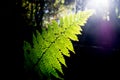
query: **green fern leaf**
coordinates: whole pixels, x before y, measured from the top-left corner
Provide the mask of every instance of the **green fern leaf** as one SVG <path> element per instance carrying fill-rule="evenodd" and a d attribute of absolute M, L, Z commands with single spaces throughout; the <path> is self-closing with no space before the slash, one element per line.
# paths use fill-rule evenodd
<path fill-rule="evenodd" d="M 33 35 L 33 46 L 32 46 L 27 42 L 25 42 L 24 47 L 26 62 L 26 66 L 31 66 L 29 65 L 31 62 L 32 67 L 30 68 L 36 68 L 43 74 L 50 78 L 52 73 L 56 78 L 58 78 L 62 79 L 59 75 L 56 70 L 57 70 L 63 74 L 64 74 L 62 70 L 61 64 L 62 64 L 67 67 L 66 62 L 65 64 L 65 60 L 63 56 L 64 55 L 70 57 L 69 50 L 75 53 L 74 50 L 71 40 L 78 41 L 77 35 L 80 34 L 81 34 L 82 28 L 81 30 L 81 26 L 84 26 L 87 21 L 88 18 L 92 15 L 92 11 L 91 10 L 89 11 L 85 11 L 79 12 L 76 14 L 72 14 L 72 13 L 61 18 L 60 17 L 60 21 L 59 25 L 54 19 L 49 25 L 48 23 L 48 28 L 46 29 L 43 28 L 42 33 L 38 33 L 40 32 L 36 31 L 37 36 Z M 28 50 L 29 52 L 29 53 L 27 52 Z"/>

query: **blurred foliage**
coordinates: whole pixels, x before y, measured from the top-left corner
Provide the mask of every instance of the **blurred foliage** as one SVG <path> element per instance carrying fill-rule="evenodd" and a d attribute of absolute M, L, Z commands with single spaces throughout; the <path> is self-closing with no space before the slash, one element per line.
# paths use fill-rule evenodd
<path fill-rule="evenodd" d="M 48 23 L 53 19 L 58 20 L 58 18 L 64 16 L 62 15 L 67 14 L 71 12 L 75 12 L 74 13 L 80 10 L 84 10 L 85 8 L 85 4 L 90 2 L 88 1 L 90 0 L 21 0 L 22 2 L 22 6 L 26 11 L 26 13 L 22 15 L 26 18 L 25 19 L 27 18 L 27 20 L 25 20 L 30 22 L 28 22 L 29 24 L 30 25 L 40 27 L 44 26 L 45 27 L 47 23 Z M 112 13 L 110 11 L 110 14 L 114 13 L 115 12 L 117 19 L 120 15 L 120 1 L 118 0 L 109 0 L 110 3 L 111 1 L 111 5 L 109 6 L 111 6 L 109 11 L 113 10 L 112 11 Z M 20 1 L 16 1 L 16 4 L 20 4 L 18 2 Z M 108 11 L 107 14 L 104 15 L 108 15 Z M 112 4 L 113 3 L 115 4 Z"/>
<path fill-rule="evenodd" d="M 68 13 L 72 11 L 73 8 L 75 8 L 75 0 L 22 0 L 22 4 L 21 7 L 23 7 L 25 9 L 26 13 L 22 14 L 23 16 L 26 20 L 26 21 L 30 21 L 27 23 L 29 23 L 28 25 L 36 26 L 39 27 L 43 27 L 43 26 L 45 27 L 47 23 L 54 19 L 54 20 L 58 20 L 58 18 L 63 16 L 63 15 Z M 19 4 L 17 0 L 16 4 Z"/>

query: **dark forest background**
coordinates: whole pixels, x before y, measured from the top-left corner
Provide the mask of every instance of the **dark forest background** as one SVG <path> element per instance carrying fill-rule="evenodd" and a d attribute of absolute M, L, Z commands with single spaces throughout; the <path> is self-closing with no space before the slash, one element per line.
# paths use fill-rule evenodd
<path fill-rule="evenodd" d="M 78 35 L 79 39 L 79 42 L 73 42 L 74 47 L 76 54 L 71 54 L 71 57 L 69 58 L 65 57 L 66 61 L 66 63 L 68 66 L 68 68 L 64 68 L 63 66 L 63 71 L 65 74 L 64 78 L 66 79 L 64 80 L 76 80 L 97 79 L 95 80 L 102 79 L 106 79 L 111 78 L 111 80 L 116 80 L 115 78 L 119 79 L 120 77 L 120 54 L 120 18 L 117 18 L 116 16 L 115 9 L 115 8 L 117 5 L 120 11 L 120 2 L 119 0 L 115 0 L 113 5 L 110 6 L 112 6 L 110 10 L 110 21 L 103 21 L 101 17 L 97 17 L 96 15 L 91 16 L 88 20 L 88 21 L 84 27 L 82 27 L 83 31 L 82 30 L 82 35 Z M 21 66 L 22 65 L 24 61 L 23 54 L 23 44 L 24 40 L 27 40 L 28 42 L 32 42 L 32 35 L 35 30 L 36 29 L 42 25 L 37 24 L 37 25 L 35 28 L 30 25 L 28 27 L 28 23 L 31 22 L 28 20 L 22 15 L 26 13 L 26 12 L 22 6 L 21 8 L 22 1 L 20 0 L 15 0 L 19 3 L 16 6 L 16 29 L 16 35 L 17 33 L 16 40 L 16 46 L 17 52 L 16 63 L 18 67 Z M 110 35 L 113 36 L 113 44 L 110 45 L 108 42 L 109 40 L 100 39 L 99 42 L 101 43 L 99 44 L 98 45 L 96 39 L 101 36 L 97 35 L 96 34 L 96 33 L 100 32 L 100 25 L 104 23 L 107 24 L 111 25 L 105 27 L 111 27 L 114 32 L 114 35 L 116 36 Z M 28 77 L 31 76 L 33 77 L 33 80 L 37 80 L 37 76 L 35 73 L 31 72 L 28 73 L 24 73 L 24 75 L 25 75 L 23 79 L 27 80 Z M 41 0 L 38 2 L 42 5 L 39 7 L 44 7 L 45 3 L 45 0 Z M 41 16 L 44 14 L 43 9 L 41 8 L 39 16 Z M 41 18 L 41 19 L 36 20 L 37 22 L 42 24 L 42 16 Z M 18 69 L 20 68 L 17 68 L 18 73 L 19 71 L 21 72 L 21 70 Z M 84 7 L 84 4 L 81 8 L 81 11 Z M 87 1 L 85 0 L 81 0 L 82 2 Z M 77 7 L 76 5 L 76 9 L 78 9 Z M 17 76 L 20 77 L 20 75 Z M 72 0 L 67 0 L 70 1 Z M 22 73 L 21 75 L 23 75 Z M 54 80 L 54 78 L 52 79 Z"/>

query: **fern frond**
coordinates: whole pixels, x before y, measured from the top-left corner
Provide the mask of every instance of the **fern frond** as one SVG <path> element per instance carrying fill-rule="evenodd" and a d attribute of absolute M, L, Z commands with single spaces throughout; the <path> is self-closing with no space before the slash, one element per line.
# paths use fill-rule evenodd
<path fill-rule="evenodd" d="M 51 77 L 51 74 L 55 76 L 56 77 L 61 79 L 57 72 L 55 71 L 57 70 L 63 74 L 64 74 L 62 70 L 61 63 L 65 66 L 67 67 L 66 62 L 65 64 L 65 60 L 63 56 L 64 55 L 70 57 L 69 50 L 75 53 L 74 50 L 71 40 L 78 41 L 77 35 L 80 34 L 81 34 L 82 28 L 81 30 L 81 26 L 85 26 L 84 25 L 87 21 L 88 18 L 92 15 L 92 11 L 81 11 L 83 12 L 79 12 L 76 14 L 72 14 L 72 13 L 61 18 L 60 17 L 60 22 L 59 24 L 54 20 L 49 24 L 47 30 L 43 28 L 42 33 L 40 33 L 37 31 L 36 30 L 37 36 L 36 34 L 36 38 L 34 34 L 33 35 L 33 48 L 32 45 L 31 47 L 29 43 L 25 42 L 24 48 L 25 52 L 24 54 L 25 54 L 32 64 L 35 69 L 35 67 L 39 68 L 40 72 L 48 77 Z M 28 55 L 27 51 L 31 52 Z"/>

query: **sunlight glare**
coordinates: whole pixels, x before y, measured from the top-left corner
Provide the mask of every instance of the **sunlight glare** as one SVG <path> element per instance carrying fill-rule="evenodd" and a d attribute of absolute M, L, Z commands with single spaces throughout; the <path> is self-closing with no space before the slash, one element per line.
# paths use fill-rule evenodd
<path fill-rule="evenodd" d="M 96 5 L 105 6 L 103 7 L 108 7 L 108 3 L 109 5 L 108 0 L 93 0 L 95 4 Z"/>
<path fill-rule="evenodd" d="M 109 14 L 107 14 L 109 12 L 109 5 L 110 5 L 110 3 L 109 0 L 88 0 L 87 4 L 86 4 L 86 8 L 85 9 L 93 9 L 95 11 L 95 14 L 97 13 L 98 16 L 99 14 L 104 16 L 104 15 L 107 15 L 105 16 L 106 17 L 108 18 Z M 109 19 L 108 20 L 109 20 Z"/>
<path fill-rule="evenodd" d="M 109 0 L 89 0 L 89 3 L 88 1 L 86 7 L 94 9 L 101 8 L 108 8 L 109 6 Z"/>

